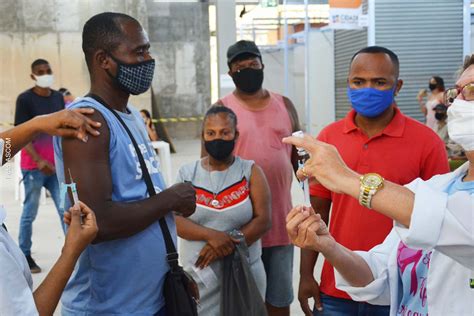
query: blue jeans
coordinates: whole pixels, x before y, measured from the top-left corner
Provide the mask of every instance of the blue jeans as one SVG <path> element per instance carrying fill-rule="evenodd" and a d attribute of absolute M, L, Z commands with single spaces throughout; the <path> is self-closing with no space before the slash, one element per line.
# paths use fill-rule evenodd
<path fill-rule="evenodd" d="M 20 220 L 19 241 L 19 246 L 23 253 L 27 256 L 31 255 L 32 238 L 32 225 L 37 215 L 42 187 L 44 187 L 49 191 L 54 202 L 59 216 L 60 218 L 61 228 L 65 231 L 63 220 L 64 211 L 60 206 L 60 197 L 59 184 L 56 175 L 47 176 L 38 170 L 22 170 L 25 193 L 25 197 L 22 215 Z"/>
<path fill-rule="evenodd" d="M 383 306 L 373 305 L 363 302 L 357 302 L 350 300 L 341 298 L 333 297 L 321 293 L 321 297 L 323 308 L 323 312 L 318 312 L 316 308 L 314 309 L 313 314 L 315 316 L 388 316 L 390 313 L 390 306 Z"/>

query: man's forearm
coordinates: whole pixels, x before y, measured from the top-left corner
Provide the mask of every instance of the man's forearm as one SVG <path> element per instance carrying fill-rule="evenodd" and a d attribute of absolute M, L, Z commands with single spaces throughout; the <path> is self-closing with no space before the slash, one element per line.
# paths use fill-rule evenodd
<path fill-rule="evenodd" d="M 302 248 L 301 249 L 300 274 L 301 278 L 308 277 L 313 277 L 314 269 L 319 254 L 320 253 L 315 251 Z"/>
<path fill-rule="evenodd" d="M 89 204 L 93 210 L 96 207 L 100 208 L 100 211 L 96 211 L 96 215 L 99 228 L 99 232 L 94 242 L 95 243 L 130 237 L 144 230 L 149 226 L 172 211 L 173 205 L 171 202 L 177 197 L 170 197 L 170 193 L 166 190 L 152 197 L 140 201 L 128 202 L 105 201 L 100 205 Z"/>
<path fill-rule="evenodd" d="M 40 161 L 42 159 L 40 155 L 37 153 L 32 144 L 33 143 L 29 143 L 24 147 L 27 152 L 36 163 Z"/>

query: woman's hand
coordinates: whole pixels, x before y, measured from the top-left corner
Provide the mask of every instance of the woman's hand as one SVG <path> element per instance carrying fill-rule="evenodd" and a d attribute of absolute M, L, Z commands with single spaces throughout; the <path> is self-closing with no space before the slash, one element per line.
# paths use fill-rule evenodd
<path fill-rule="evenodd" d="M 358 182 L 360 177 L 346 165 L 339 154 L 337 150 L 334 146 L 317 140 L 307 135 L 303 138 L 295 137 L 288 137 L 283 139 L 283 143 L 291 144 L 299 148 L 303 148 L 309 153 L 310 157 L 305 163 L 303 168 L 300 168 L 297 172 L 297 177 L 301 180 L 308 178 L 314 178 L 325 187 L 329 190 L 336 193 L 348 193 L 344 191 L 345 186 L 353 184 L 354 180 Z"/>
<path fill-rule="evenodd" d="M 97 129 L 101 126 L 101 123 L 93 121 L 86 116 L 94 113 L 94 109 L 88 108 L 77 108 L 79 109 L 68 110 L 64 110 L 47 115 L 38 116 L 34 118 L 36 124 L 39 131 L 51 135 L 72 138 L 77 138 L 83 142 L 87 142 L 88 134 L 95 136 L 101 135 Z"/>
<path fill-rule="evenodd" d="M 208 244 L 216 253 L 220 257 L 224 257 L 230 254 L 234 251 L 235 245 L 237 243 L 239 243 L 239 240 L 233 238 L 225 232 L 214 230 L 210 230 L 206 239 Z"/>
<path fill-rule="evenodd" d="M 75 256 L 79 256 L 86 247 L 95 239 L 98 232 L 98 228 L 94 212 L 89 207 L 80 201 L 79 203 L 70 208 L 64 215 L 64 221 L 69 227 L 66 237 L 65 244 L 62 252 L 70 252 Z"/>
<path fill-rule="evenodd" d="M 199 254 L 198 258 L 195 264 L 195 266 L 201 269 L 205 268 L 209 265 L 216 260 L 220 258 L 220 257 L 212 247 L 208 244 L 206 244 L 202 249 Z"/>
<path fill-rule="evenodd" d="M 302 206 L 296 206 L 287 216 L 286 221 L 287 223 L 286 228 L 292 243 L 301 248 L 309 249 L 315 251 L 320 252 L 324 254 L 327 250 L 332 248 L 335 242 L 333 237 L 329 234 L 329 230 L 319 214 L 315 214 L 314 210 L 310 207 Z"/>

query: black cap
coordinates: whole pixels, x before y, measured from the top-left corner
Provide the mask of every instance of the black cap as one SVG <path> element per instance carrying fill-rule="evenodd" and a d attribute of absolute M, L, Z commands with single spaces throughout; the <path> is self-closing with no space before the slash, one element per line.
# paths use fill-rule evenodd
<path fill-rule="evenodd" d="M 437 104 L 433 109 L 433 111 L 440 111 L 447 112 L 447 106 L 443 104 L 439 103 L 441 104 Z"/>
<path fill-rule="evenodd" d="M 234 44 L 229 47 L 227 51 L 227 60 L 229 64 L 239 55 L 246 53 L 252 54 L 256 56 L 261 58 L 261 54 L 256 44 L 252 41 L 240 40 Z"/>

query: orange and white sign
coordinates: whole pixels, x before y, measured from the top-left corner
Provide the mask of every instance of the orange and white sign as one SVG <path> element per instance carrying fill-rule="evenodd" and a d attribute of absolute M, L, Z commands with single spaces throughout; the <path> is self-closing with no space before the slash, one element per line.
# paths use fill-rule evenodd
<path fill-rule="evenodd" d="M 329 0 L 330 9 L 329 12 L 329 26 L 334 29 L 359 29 L 359 16 L 362 15 L 362 11 L 361 0 Z"/>

